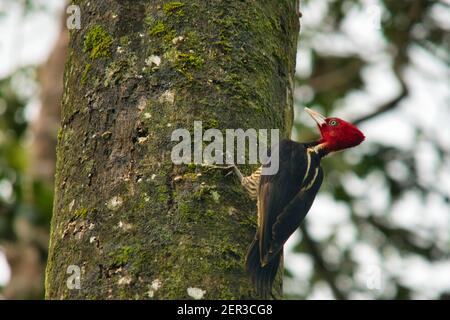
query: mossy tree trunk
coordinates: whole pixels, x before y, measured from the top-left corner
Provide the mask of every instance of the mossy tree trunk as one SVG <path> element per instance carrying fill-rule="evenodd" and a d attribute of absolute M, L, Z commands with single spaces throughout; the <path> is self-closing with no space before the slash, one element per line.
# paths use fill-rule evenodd
<path fill-rule="evenodd" d="M 194 120 L 203 121 L 203 128 L 280 128 L 285 136 L 289 134 L 292 120 L 292 92 L 296 47 L 299 24 L 294 0 L 235 1 L 215 0 L 195 0 L 176 2 L 135 0 L 117 1 L 75 1 L 81 8 L 83 29 L 72 31 L 65 73 L 65 87 L 62 108 L 62 122 L 57 151 L 56 191 L 46 283 L 46 298 L 119 299 L 149 298 L 162 299 L 184 298 L 225 299 L 256 298 L 243 267 L 245 253 L 254 233 L 256 224 L 256 207 L 232 176 L 225 177 L 221 171 L 206 170 L 199 166 L 174 165 L 171 160 L 171 133 L 176 127 L 192 130 Z M 80 289 L 68 289 L 68 265 L 80 266 L 81 277 Z M 275 285 L 277 295 L 281 296 L 281 276 Z"/>

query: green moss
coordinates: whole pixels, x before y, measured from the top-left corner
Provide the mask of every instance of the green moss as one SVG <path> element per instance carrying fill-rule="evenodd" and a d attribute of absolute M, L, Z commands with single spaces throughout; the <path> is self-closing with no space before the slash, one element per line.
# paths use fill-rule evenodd
<path fill-rule="evenodd" d="M 80 208 L 76 210 L 74 214 L 75 219 L 82 218 L 82 219 L 86 219 L 88 214 L 88 211 L 90 211 L 86 208 Z"/>
<path fill-rule="evenodd" d="M 62 141 L 63 135 L 64 135 L 63 130 L 61 127 L 58 129 L 58 132 L 57 137 L 58 141 Z"/>
<path fill-rule="evenodd" d="M 240 251 L 241 251 L 237 245 L 233 244 L 233 242 L 229 239 L 228 238 L 225 242 L 224 240 L 220 247 L 220 251 L 222 254 L 226 254 L 239 258 L 240 256 Z"/>
<path fill-rule="evenodd" d="M 121 46 L 125 47 L 130 45 L 131 41 L 129 36 L 122 36 L 121 38 L 120 36 L 119 42 Z"/>
<path fill-rule="evenodd" d="M 110 56 L 111 52 L 111 46 L 113 41 L 109 34 L 105 30 L 102 26 L 96 25 L 89 30 L 85 38 L 83 52 L 89 53 L 91 59 L 96 59 L 98 58 Z"/>
<path fill-rule="evenodd" d="M 219 41 L 214 42 L 215 45 L 221 48 L 223 52 L 228 53 L 229 53 L 232 51 L 233 47 L 232 43 L 225 38 L 225 36 L 221 35 Z"/>
<path fill-rule="evenodd" d="M 159 21 L 158 20 L 148 32 L 149 36 L 159 36 L 165 33 L 166 29 L 166 27 L 163 22 Z"/>
<path fill-rule="evenodd" d="M 201 201 L 206 199 L 206 197 L 209 193 L 210 189 L 206 187 L 202 187 L 197 190 L 197 191 L 192 194 L 192 199 L 196 201 Z"/>
<path fill-rule="evenodd" d="M 215 129 L 219 128 L 219 121 L 216 119 L 210 119 L 208 120 L 203 122 L 203 126 L 204 130 L 211 129 Z"/>
<path fill-rule="evenodd" d="M 166 15 L 171 16 L 171 15 L 175 15 L 179 17 L 184 16 L 184 12 L 182 9 L 185 5 L 184 3 L 176 1 L 177 2 L 172 2 L 164 4 L 163 7 L 163 11 L 164 11 Z"/>
<path fill-rule="evenodd" d="M 189 163 L 187 166 L 187 169 L 193 171 L 195 171 L 196 167 L 197 169 L 197 164 L 193 163 Z"/>
<path fill-rule="evenodd" d="M 183 175 L 183 179 L 186 180 L 195 181 L 197 180 L 199 176 L 198 177 L 197 173 L 193 172 L 194 173 L 187 173 Z"/>
<path fill-rule="evenodd" d="M 177 57 L 176 58 L 175 65 L 177 70 L 185 75 L 188 79 L 192 80 L 193 76 L 191 72 L 194 69 L 198 69 L 203 65 L 204 61 L 201 57 L 196 55 L 192 53 L 178 53 Z"/>
<path fill-rule="evenodd" d="M 83 72 L 83 74 L 81 78 L 81 84 L 84 85 L 87 81 L 89 73 L 92 68 L 92 65 L 90 64 L 86 64 L 85 68 Z"/>
<path fill-rule="evenodd" d="M 163 58 L 168 61 L 174 65 L 176 65 L 177 59 L 179 53 L 175 47 L 174 46 L 170 46 L 164 53 Z"/>
<path fill-rule="evenodd" d="M 172 40 L 176 37 L 176 31 L 174 30 L 168 30 L 164 36 L 163 39 L 166 45 L 171 45 Z"/>
<path fill-rule="evenodd" d="M 195 48 L 199 49 L 205 45 L 203 44 L 200 36 L 197 32 L 193 31 L 188 31 L 190 32 L 187 32 L 184 42 L 185 43 L 187 48 Z"/>
<path fill-rule="evenodd" d="M 133 252 L 134 250 L 129 246 L 124 246 L 112 253 L 110 255 L 112 259 L 112 266 L 116 267 L 120 267 L 125 266 L 128 262 L 130 258 L 130 256 Z"/>
<path fill-rule="evenodd" d="M 216 191 L 212 191 L 211 194 L 212 198 L 215 203 L 219 203 L 220 197 L 219 193 Z"/>
<path fill-rule="evenodd" d="M 148 22 L 145 23 L 152 26 L 151 27 L 148 32 L 148 35 L 152 37 L 163 37 L 163 41 L 164 45 L 163 48 L 168 49 L 172 46 L 172 41 L 176 36 L 176 31 L 168 27 L 161 21 L 154 22 L 150 24 L 150 22 L 154 19 L 148 19 Z M 154 53 L 152 49 L 152 54 Z"/>
<path fill-rule="evenodd" d="M 166 203 L 169 199 L 168 189 L 166 185 L 162 184 L 163 185 L 158 185 L 156 188 L 156 193 L 157 191 L 156 199 L 160 202 Z"/>
<path fill-rule="evenodd" d="M 179 53 L 177 59 L 177 64 L 181 69 L 185 70 L 189 68 L 197 68 L 201 67 L 204 61 L 202 58 L 191 53 Z"/>
<path fill-rule="evenodd" d="M 147 13 L 147 14 L 144 20 L 145 25 L 150 26 L 152 26 L 155 22 L 155 21 L 154 17 L 150 14 Z"/>
<path fill-rule="evenodd" d="M 190 219 L 191 217 L 192 219 L 192 214 L 195 213 L 195 209 L 192 205 L 187 202 L 183 202 L 178 205 L 178 212 L 181 219 L 185 221 Z"/>
<path fill-rule="evenodd" d="M 137 66 L 137 61 L 138 59 L 136 55 L 132 54 L 123 54 L 120 59 L 116 60 L 108 65 L 106 70 L 104 79 L 103 84 L 105 87 L 116 84 L 120 80 L 125 80 L 134 77 L 135 74 L 138 73 Z"/>
<path fill-rule="evenodd" d="M 166 299 L 175 296 L 177 297 L 190 298 L 186 293 L 186 277 L 189 277 L 189 282 L 198 284 L 199 288 L 207 288 L 207 292 L 206 299 L 211 295 L 217 295 L 218 299 L 238 299 L 239 297 L 233 290 L 233 284 L 226 281 L 221 281 L 217 286 L 217 279 L 222 279 L 224 270 L 229 270 L 237 275 L 241 272 L 242 266 L 242 262 L 240 258 L 244 254 L 238 246 L 226 244 L 231 240 L 227 238 L 219 242 L 210 242 L 205 239 L 199 239 L 199 247 L 194 249 L 186 245 L 182 242 L 171 250 L 172 254 L 168 257 L 164 257 L 164 261 L 167 267 L 158 275 L 162 281 L 163 286 L 158 293 L 160 299 Z M 189 271 L 193 266 L 196 270 L 195 274 Z M 207 287 L 213 283 L 215 287 Z M 179 261 L 185 261 L 181 265 Z"/>
<path fill-rule="evenodd" d="M 192 53 L 182 53 L 178 54 L 178 64 L 184 68 L 188 68 L 191 67 L 198 68 L 203 64 L 203 60 L 201 57 L 197 56 Z"/>

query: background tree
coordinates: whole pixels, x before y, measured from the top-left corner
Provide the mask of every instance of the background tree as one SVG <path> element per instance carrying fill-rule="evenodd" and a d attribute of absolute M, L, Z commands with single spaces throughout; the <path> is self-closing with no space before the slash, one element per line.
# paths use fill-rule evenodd
<path fill-rule="evenodd" d="M 11 279 L 1 293 L 5 299 L 13 299 L 42 298 L 44 290 L 44 274 L 47 257 L 49 230 L 53 197 L 53 183 L 55 160 L 56 135 L 59 125 L 59 114 L 62 91 L 62 78 L 66 56 L 67 36 L 64 19 L 58 41 L 45 63 L 38 67 L 33 66 L 17 69 L 8 77 L 0 81 L 0 134 L 2 138 L 0 145 L 0 179 L 3 186 L 0 199 L 0 244 L 11 269 Z M 19 29 L 28 21 L 33 19 L 40 14 L 53 15 L 52 9 L 32 1 L 24 1 L 20 3 L 4 1 L 1 8 L 5 10 L 4 14 L 19 8 Z M 17 39 L 15 45 L 17 51 L 13 53 L 18 55 L 23 44 Z M 29 116 L 31 109 L 38 109 L 36 118 Z M 19 30 L 15 30 L 18 39 L 22 38 Z M 62 16 L 58 10 L 54 16 Z"/>

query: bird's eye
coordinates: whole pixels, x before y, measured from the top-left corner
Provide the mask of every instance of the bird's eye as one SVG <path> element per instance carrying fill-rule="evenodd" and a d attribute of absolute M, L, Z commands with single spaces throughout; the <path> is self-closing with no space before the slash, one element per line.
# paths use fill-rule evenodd
<path fill-rule="evenodd" d="M 335 120 L 330 120 L 329 123 L 329 125 L 333 126 L 337 126 L 338 124 L 339 123 Z"/>

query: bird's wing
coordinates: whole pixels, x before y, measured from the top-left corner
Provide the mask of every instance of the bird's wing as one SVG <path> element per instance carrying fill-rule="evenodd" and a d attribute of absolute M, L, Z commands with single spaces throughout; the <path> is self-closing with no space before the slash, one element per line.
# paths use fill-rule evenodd
<path fill-rule="evenodd" d="M 282 248 L 284 244 L 300 225 L 310 209 L 323 180 L 323 172 L 319 166 L 317 169 L 317 174 L 309 184 L 304 186 L 301 190 L 289 203 L 278 216 L 276 222 L 273 224 L 272 229 L 271 240 L 268 252 L 262 258 L 263 265 L 264 264 L 268 263 Z"/>
<path fill-rule="evenodd" d="M 296 229 L 306 215 L 319 188 L 322 181 L 322 172 L 320 168 L 320 158 L 316 154 L 308 153 L 301 144 L 288 140 L 284 140 L 280 142 L 278 153 L 280 157 L 278 173 L 274 175 L 262 175 L 259 186 L 258 207 L 258 236 L 261 260 L 261 264 L 264 265 L 280 250 L 286 240 Z"/>

